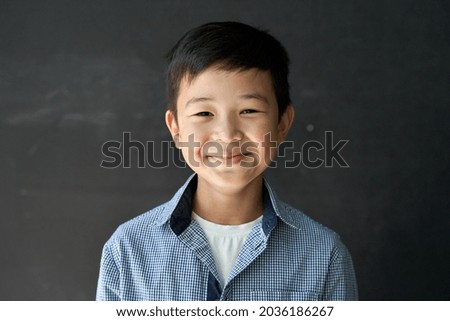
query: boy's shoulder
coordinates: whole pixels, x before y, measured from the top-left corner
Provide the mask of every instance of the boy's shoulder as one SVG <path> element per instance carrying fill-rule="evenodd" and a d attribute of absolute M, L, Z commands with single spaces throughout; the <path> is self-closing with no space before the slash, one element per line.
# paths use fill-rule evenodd
<path fill-rule="evenodd" d="M 180 201 L 183 196 L 186 200 L 186 193 L 190 194 L 192 192 L 189 187 L 192 185 L 192 181 L 193 175 L 186 182 L 175 194 L 170 200 L 151 209 L 121 224 L 116 230 L 112 238 L 116 238 L 127 235 L 138 235 L 141 233 L 145 233 L 159 226 L 161 226 L 169 220 Z"/>
<path fill-rule="evenodd" d="M 280 213 L 279 218 L 287 225 L 289 225 L 296 235 L 300 238 L 307 238 L 311 240 L 315 240 L 322 243 L 325 242 L 330 244 L 335 244 L 336 242 L 340 242 L 340 236 L 336 232 L 329 228 L 323 225 L 314 219 L 304 213 L 298 209 L 282 201 L 278 201 L 278 210 Z"/>
<path fill-rule="evenodd" d="M 166 214 L 169 210 L 170 205 L 171 201 L 167 202 L 157 206 L 156 207 L 138 215 L 139 216 L 134 217 L 123 223 L 118 227 L 112 237 L 122 237 L 128 235 L 142 235 L 142 233 L 148 232 L 154 229 L 155 227 L 160 226 L 171 216 Z"/>
<path fill-rule="evenodd" d="M 277 215 L 293 232 L 296 235 L 300 238 L 306 237 L 310 239 L 315 239 L 322 242 L 325 240 L 330 243 L 340 242 L 340 237 L 336 232 L 320 223 L 292 205 L 280 200 L 272 187 L 266 182 L 265 183 L 266 187 L 270 197 L 273 208 Z"/>

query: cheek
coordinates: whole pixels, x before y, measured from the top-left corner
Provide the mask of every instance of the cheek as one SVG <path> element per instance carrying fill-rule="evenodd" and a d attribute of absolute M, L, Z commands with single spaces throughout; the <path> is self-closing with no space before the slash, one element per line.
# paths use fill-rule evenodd
<path fill-rule="evenodd" d="M 205 144 L 206 140 L 206 135 L 202 134 L 200 131 L 188 128 L 184 128 L 183 131 L 180 131 L 180 145 L 183 156 L 186 162 L 192 167 L 198 167 L 201 162 L 201 147 Z"/>
<path fill-rule="evenodd" d="M 180 126 L 180 130 L 179 132 L 181 137 L 187 140 L 188 138 L 192 140 L 192 136 L 196 140 L 198 141 L 204 139 L 207 133 L 207 129 L 202 126 L 193 124 L 188 122 L 184 122 L 182 126 Z"/>
<path fill-rule="evenodd" d="M 264 157 L 266 161 L 273 160 L 277 154 L 278 142 L 277 128 L 274 126 L 267 126 L 265 130 L 258 132 L 257 140 L 258 140 L 260 152 Z"/>
<path fill-rule="evenodd" d="M 277 142 L 278 137 L 277 132 L 277 128 L 273 126 L 266 126 L 264 127 L 260 127 L 263 129 L 259 129 L 255 131 L 253 137 L 253 141 L 261 142 L 260 143 L 264 146 L 262 147 L 270 145 L 271 146 Z"/>
<path fill-rule="evenodd" d="M 189 127 L 184 127 L 181 131 L 180 129 L 179 136 L 180 142 L 184 142 L 187 143 L 182 146 L 186 147 L 193 148 L 199 147 L 196 145 L 201 144 L 204 135 L 200 132 L 199 131 Z"/>

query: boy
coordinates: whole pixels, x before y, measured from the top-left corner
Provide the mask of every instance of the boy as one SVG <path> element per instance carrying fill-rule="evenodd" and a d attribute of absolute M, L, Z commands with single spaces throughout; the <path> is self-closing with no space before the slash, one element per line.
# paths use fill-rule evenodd
<path fill-rule="evenodd" d="M 166 114 L 166 124 L 177 146 L 181 150 L 186 161 L 195 173 L 170 201 L 120 226 L 104 247 L 97 292 L 97 300 L 357 300 L 356 282 L 350 255 L 335 233 L 315 222 L 299 211 L 280 201 L 263 177 L 263 173 L 275 157 L 278 145 L 285 139 L 294 117 L 294 110 L 290 103 L 288 79 L 288 56 L 281 44 L 269 34 L 246 25 L 234 22 L 206 24 L 192 30 L 182 37 L 169 54 L 168 79 L 169 109 Z"/>

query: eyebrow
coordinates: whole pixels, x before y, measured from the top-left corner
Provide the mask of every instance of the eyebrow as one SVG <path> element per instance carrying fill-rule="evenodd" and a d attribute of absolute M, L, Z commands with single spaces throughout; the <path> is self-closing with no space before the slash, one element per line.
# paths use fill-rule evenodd
<path fill-rule="evenodd" d="M 254 99 L 262 101 L 269 105 L 269 102 L 267 98 L 263 95 L 256 93 L 251 93 L 247 94 L 244 94 L 240 96 L 239 97 L 243 99 Z"/>
<path fill-rule="evenodd" d="M 212 101 L 215 99 L 208 97 L 194 97 L 190 99 L 186 102 L 185 108 L 192 104 L 200 102 L 205 102 Z"/>

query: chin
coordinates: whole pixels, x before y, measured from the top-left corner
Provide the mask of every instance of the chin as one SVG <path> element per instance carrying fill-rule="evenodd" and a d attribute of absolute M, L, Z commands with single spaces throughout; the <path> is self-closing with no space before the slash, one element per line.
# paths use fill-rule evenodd
<path fill-rule="evenodd" d="M 197 172 L 197 173 L 202 180 L 206 181 L 210 184 L 214 185 L 231 190 L 235 189 L 239 190 L 244 188 L 256 179 L 259 179 L 262 175 L 262 171 L 248 170 L 240 168 L 227 168 L 219 169 L 215 168 L 214 173 L 206 173 L 208 174 Z"/>

